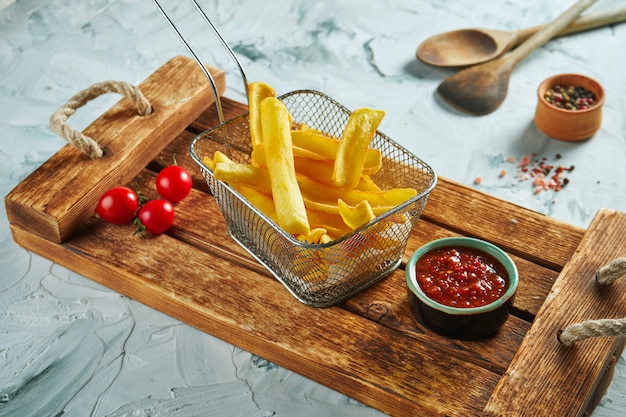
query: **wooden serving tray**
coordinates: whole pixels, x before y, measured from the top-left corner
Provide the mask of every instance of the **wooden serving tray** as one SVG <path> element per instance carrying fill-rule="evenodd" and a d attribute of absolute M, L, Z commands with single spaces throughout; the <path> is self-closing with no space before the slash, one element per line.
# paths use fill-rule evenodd
<path fill-rule="evenodd" d="M 197 167 L 189 155 L 189 143 L 196 134 L 219 124 L 206 78 L 190 59 L 176 56 L 139 86 L 155 108 L 154 114 L 143 118 L 134 115 L 130 103 L 124 98 L 83 132 L 101 143 L 106 142 L 106 157 L 92 162 L 67 145 L 7 195 L 5 201 L 14 241 L 26 248 L 151 307 L 394 416 L 556 416 L 584 416 L 593 409 L 611 381 L 615 360 L 622 353 L 624 338 L 595 338 L 566 349 L 556 341 L 556 331 L 579 320 L 626 317 L 626 291 L 622 282 L 600 291 L 594 281 L 595 270 L 617 257 L 626 256 L 623 238 L 626 227 L 626 214 L 608 209 L 600 210 L 586 231 L 440 177 L 408 245 L 405 257 L 425 242 L 444 236 L 463 235 L 478 237 L 499 245 L 513 257 L 521 274 L 514 314 L 495 338 L 481 341 L 460 341 L 441 337 L 417 325 L 409 312 L 403 269 L 399 269 L 380 282 L 337 306 L 317 310 L 301 303 L 230 238 L 223 219 Z M 143 239 L 133 235 L 133 227 L 109 225 L 92 215 L 98 196 L 106 189 L 119 184 L 140 184 L 146 197 L 156 196 L 154 185 L 159 156 L 167 160 L 173 155 L 193 173 L 195 186 L 188 198 L 176 206 L 176 222 L 167 234 Z M 227 119 L 247 111 L 244 105 L 222 98 L 223 111 Z M 223 72 L 213 70 L 223 88 Z"/>

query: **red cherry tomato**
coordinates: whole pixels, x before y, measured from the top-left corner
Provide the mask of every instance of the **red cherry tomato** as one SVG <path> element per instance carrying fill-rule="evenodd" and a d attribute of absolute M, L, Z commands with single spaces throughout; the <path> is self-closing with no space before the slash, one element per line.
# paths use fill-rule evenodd
<path fill-rule="evenodd" d="M 164 232 L 173 224 L 174 218 L 174 208 L 171 202 L 164 200 L 150 200 L 142 206 L 138 213 L 137 217 L 141 224 L 138 232 L 142 232 L 143 228 L 153 234 L 159 234 Z"/>
<path fill-rule="evenodd" d="M 139 202 L 138 195 L 132 190 L 126 187 L 116 187 L 107 191 L 101 196 L 97 205 L 95 211 L 102 219 L 110 223 L 117 224 L 125 224 L 133 221 L 136 211 L 139 206 Z"/>
<path fill-rule="evenodd" d="M 170 165 L 160 171 L 156 178 L 156 187 L 159 194 L 165 199 L 175 203 L 182 201 L 189 193 L 192 187 L 192 178 L 188 171 L 177 165 Z"/>

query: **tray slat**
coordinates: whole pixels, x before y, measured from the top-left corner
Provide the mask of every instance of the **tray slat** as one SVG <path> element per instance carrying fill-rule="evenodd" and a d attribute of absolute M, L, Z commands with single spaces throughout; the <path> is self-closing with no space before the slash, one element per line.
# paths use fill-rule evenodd
<path fill-rule="evenodd" d="M 580 415 L 580 410 L 585 410 L 592 401 L 592 394 L 615 354 L 623 349 L 624 338 L 598 338 L 584 341 L 571 348 L 562 347 L 556 339 L 557 331 L 572 323 L 593 319 L 626 317 L 626 283 L 618 281 L 608 288 L 601 288 L 595 281 L 596 271 L 614 259 L 626 256 L 626 247 L 623 242 L 626 229 L 626 214 L 608 209 L 601 209 L 596 215 L 584 236 L 576 253 L 563 270 L 506 373 L 501 380 L 486 408 L 486 415 L 492 416 L 511 415 L 519 416 L 554 415 Z"/>
<path fill-rule="evenodd" d="M 191 59 L 180 56 L 172 59 L 138 86 L 152 106 L 153 112 L 146 116 L 139 116 L 129 99 L 123 98 L 84 130 L 83 134 L 96 140 L 105 151 L 105 155 L 97 160 L 90 160 L 70 145 L 66 145 L 8 194 L 5 199 L 8 219 L 13 224 L 18 224 L 30 229 L 52 241 L 61 242 L 90 217 L 99 198 L 108 188 L 129 182 L 181 131 L 185 128 L 214 101 L 212 89 L 200 68 Z M 221 69 L 209 68 L 220 92 L 225 90 L 225 73 Z"/>
<path fill-rule="evenodd" d="M 63 233 L 42 233 L 19 214 L 30 210 L 30 218 L 50 216 L 49 208 L 35 203 L 32 194 L 23 191 L 30 177 L 6 198 L 15 242 L 79 273 L 169 315 L 390 414 L 400 416 L 429 415 L 519 415 L 562 415 L 563 408 L 578 416 L 593 408 L 610 380 L 615 357 L 622 351 L 619 341 L 602 340 L 582 343 L 569 351 L 554 345 L 554 328 L 593 315 L 623 314 L 623 310 L 585 300 L 583 312 L 570 302 L 579 299 L 570 274 L 593 267 L 624 250 L 614 251 L 624 227 L 623 213 L 601 210 L 587 232 L 448 180 L 441 177 L 410 240 L 406 254 L 433 238 L 461 234 L 479 237 L 500 245 L 514 257 L 522 277 L 513 315 L 496 337 L 485 341 L 463 342 L 440 337 L 417 325 L 408 312 L 403 269 L 399 269 L 378 284 L 334 307 L 319 310 L 299 303 L 274 278 L 230 238 L 224 222 L 196 166 L 187 153 L 194 135 L 219 123 L 209 98 L 191 109 L 179 100 L 170 104 L 169 137 L 152 144 L 151 157 L 119 170 L 116 185 L 109 174 L 88 168 L 101 188 L 138 181 L 147 197 L 154 196 L 154 177 L 159 153 L 165 159 L 176 153 L 178 162 L 192 171 L 195 188 L 187 199 L 177 205 L 175 224 L 167 234 L 141 241 L 132 235 L 132 227 L 112 226 L 90 216 L 84 221 L 68 211 L 72 205 L 82 205 L 90 215 L 96 203 L 92 196 L 83 196 L 79 188 L 73 192 L 71 205 L 56 204 L 55 218 L 72 218 L 77 224 Z M 194 65 L 182 69 L 171 61 L 150 77 L 155 86 L 174 83 L 161 78 L 176 68 L 178 83 L 187 84 Z M 50 182 L 42 173 L 52 173 L 76 162 L 63 148 L 56 156 L 56 165 L 39 168 L 31 177 Z M 148 119 L 133 121 L 147 138 L 164 127 Z M 245 112 L 246 106 L 223 98 L 225 117 L 230 118 Z M 590 244 L 601 246 L 590 265 L 580 256 Z M 563 393 L 566 388 L 577 395 L 559 397 L 558 408 L 547 407 L 547 399 Z M 93 123 L 106 131 L 120 126 L 107 121 L 109 112 Z M 574 365 L 579 373 L 576 380 L 571 372 L 560 373 L 565 365 Z M 125 130 L 119 136 L 128 136 L 137 132 Z M 542 384 L 518 383 L 535 379 Z M 626 305 L 623 298 L 610 300 Z"/>

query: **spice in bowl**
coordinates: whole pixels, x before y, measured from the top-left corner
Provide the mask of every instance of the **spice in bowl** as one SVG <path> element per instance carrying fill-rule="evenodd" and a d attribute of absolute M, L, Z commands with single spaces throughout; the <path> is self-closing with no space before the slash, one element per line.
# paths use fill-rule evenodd
<path fill-rule="evenodd" d="M 518 284 L 518 274 L 516 266 L 508 255 L 495 245 L 478 239 L 463 237 L 454 237 L 435 240 L 426 244 L 413 253 L 408 262 L 405 271 L 409 302 L 412 314 L 418 322 L 440 335 L 462 339 L 476 339 L 494 336 L 509 317 Z"/>
<path fill-rule="evenodd" d="M 544 97 L 547 102 L 558 108 L 569 110 L 585 110 L 596 104 L 596 98 L 593 92 L 583 87 L 574 85 L 564 86 L 558 84 L 546 90 Z"/>
<path fill-rule="evenodd" d="M 570 141 L 579 141 L 587 139 L 594 135 L 601 126 L 602 118 L 602 109 L 605 95 L 602 86 L 594 80 L 586 76 L 577 74 L 559 74 L 548 78 L 541 83 L 537 91 L 538 100 L 535 112 L 534 121 L 537 128 L 546 135 L 557 140 Z"/>

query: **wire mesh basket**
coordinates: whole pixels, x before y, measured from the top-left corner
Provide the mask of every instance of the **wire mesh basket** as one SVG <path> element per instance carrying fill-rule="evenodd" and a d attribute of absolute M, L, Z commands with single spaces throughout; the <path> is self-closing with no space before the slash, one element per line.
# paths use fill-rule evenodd
<path fill-rule="evenodd" d="M 239 116 L 197 136 L 190 146 L 191 155 L 199 165 L 221 212 L 225 218 L 229 232 L 236 241 L 264 266 L 300 301 L 313 307 L 325 307 L 333 305 L 368 287 L 388 275 L 400 264 L 411 232 L 425 207 L 429 194 L 436 184 L 436 175 L 431 167 L 380 132 L 376 133 L 370 146 L 379 149 L 383 157 L 383 168 L 371 178 L 383 189 L 411 187 L 417 190 L 416 196 L 376 218 L 367 224 L 331 242 L 323 244 L 310 244 L 299 240 L 287 233 L 227 184 L 214 178 L 212 170 L 202 162 L 205 157 L 213 158 L 214 152 L 219 150 L 235 162 L 250 163 L 251 145 L 247 113 Z M 334 137 L 340 136 L 350 114 L 349 110 L 331 98 L 317 91 L 298 90 L 279 97 L 290 112 L 295 122 L 303 123 Z"/>

